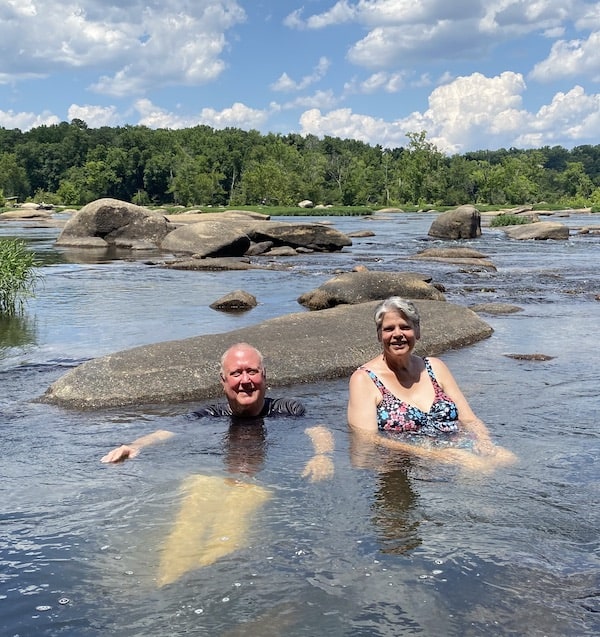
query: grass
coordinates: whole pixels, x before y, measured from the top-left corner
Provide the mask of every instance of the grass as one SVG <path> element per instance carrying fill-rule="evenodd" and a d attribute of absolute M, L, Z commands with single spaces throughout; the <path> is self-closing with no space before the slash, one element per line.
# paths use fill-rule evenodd
<path fill-rule="evenodd" d="M 490 227 L 499 227 L 513 225 L 518 225 L 527 224 L 531 223 L 531 218 L 527 216 L 507 214 L 500 214 L 490 220 Z"/>
<path fill-rule="evenodd" d="M 37 262 L 35 254 L 27 249 L 24 241 L 17 239 L 1 239 L 0 244 L 0 315 L 13 316 L 22 312 L 25 299 L 33 295 L 38 276 L 36 270 Z"/>

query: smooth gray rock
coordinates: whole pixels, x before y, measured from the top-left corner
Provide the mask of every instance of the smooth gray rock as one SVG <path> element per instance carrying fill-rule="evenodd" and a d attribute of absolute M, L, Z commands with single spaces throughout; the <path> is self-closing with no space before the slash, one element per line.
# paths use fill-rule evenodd
<path fill-rule="evenodd" d="M 510 239 L 520 240 L 569 240 L 569 227 L 559 222 L 544 221 L 546 222 L 541 222 L 511 226 L 507 226 L 502 229 Z"/>
<path fill-rule="evenodd" d="M 211 309 L 223 311 L 236 312 L 246 311 L 257 306 L 257 300 L 255 296 L 243 290 L 236 290 L 227 294 L 210 304 Z"/>
<path fill-rule="evenodd" d="M 435 218 L 430 227 L 428 234 L 433 237 L 452 240 L 476 238 L 481 236 L 481 215 L 477 208 L 471 205 L 463 205 L 453 210 L 442 213 Z"/>
<path fill-rule="evenodd" d="M 342 273 L 327 281 L 317 288 L 301 295 L 297 300 L 300 304 L 312 310 L 321 310 L 344 304 L 357 304 L 396 295 L 413 299 L 417 298 L 435 300 L 444 300 L 444 294 L 429 283 L 431 277 L 417 273 L 402 272 L 398 273 L 370 271 L 360 271 Z"/>
<path fill-rule="evenodd" d="M 80 248 L 108 246 L 113 245 L 118 242 L 121 247 L 138 245 L 137 242 L 144 242 L 149 246 L 157 248 L 170 230 L 168 221 L 162 214 L 152 212 L 142 207 L 115 199 L 105 198 L 90 203 L 85 206 L 68 220 L 56 242 L 60 246 L 71 246 Z"/>
<path fill-rule="evenodd" d="M 118 406 L 201 401 L 221 396 L 222 391 L 218 378 L 219 361 L 223 351 L 236 342 L 246 341 L 259 348 L 264 355 L 271 387 L 313 382 L 349 376 L 355 368 L 376 355 L 381 349 L 376 337 L 373 314 L 378 301 L 351 306 L 345 305 L 318 312 L 300 312 L 268 320 L 256 325 L 225 333 L 208 335 L 139 347 L 88 361 L 71 370 L 52 384 L 40 401 L 77 409 L 94 409 Z M 449 349 L 467 346 L 492 335 L 492 328 L 468 308 L 441 301 L 416 300 L 416 304 L 421 314 L 422 336 L 415 351 L 422 355 L 437 355 Z"/>
<path fill-rule="evenodd" d="M 178 254 L 194 254 L 197 258 L 214 257 L 229 257 L 242 256 L 251 245 L 251 241 L 244 228 L 240 228 L 238 224 L 224 220 L 218 221 L 206 221 L 182 225 L 171 232 L 166 236 L 161 245 L 161 249 Z"/>

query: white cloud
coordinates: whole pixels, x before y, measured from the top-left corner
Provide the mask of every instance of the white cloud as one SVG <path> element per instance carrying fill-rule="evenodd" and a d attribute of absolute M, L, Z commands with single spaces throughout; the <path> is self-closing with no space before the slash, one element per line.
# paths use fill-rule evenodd
<path fill-rule="evenodd" d="M 269 111 L 251 108 L 241 103 L 234 103 L 231 107 L 218 111 L 211 108 L 206 108 L 202 109 L 199 122 L 219 129 L 229 127 L 238 127 L 244 129 L 260 129 L 270 115 Z"/>
<path fill-rule="evenodd" d="M 22 73 L 46 74 L 52 71 L 80 68 L 105 70 L 105 74 L 92 85 L 96 91 L 117 96 L 129 95 L 153 87 L 177 84 L 196 85 L 212 80 L 226 67 L 221 57 L 227 45 L 225 32 L 246 19 L 245 12 L 236 0 L 168 0 L 150 5 L 144 0 L 134 0 L 116 5 L 90 0 L 68 1 L 48 0 L 34 4 L 30 0 L 24 4 L 13 3 L 4 7 L 0 24 L 0 37 L 6 50 L 16 52 L 10 56 L 4 56 L 0 64 L 2 73 L 18 79 Z"/>
<path fill-rule="evenodd" d="M 591 34 L 587 40 L 573 40 L 569 41 L 561 40 L 554 43 L 548 58 L 535 65 L 531 73 L 531 77 L 539 81 L 546 82 L 567 77 L 588 77 L 597 82 L 600 81 L 600 30 Z"/>
<path fill-rule="evenodd" d="M 322 56 L 311 74 L 307 75 L 297 82 L 290 78 L 288 74 L 284 72 L 278 79 L 277 81 L 272 84 L 270 88 L 275 91 L 286 92 L 300 91 L 321 80 L 326 74 L 330 66 L 330 62 L 327 57 Z"/>
<path fill-rule="evenodd" d="M 241 103 L 235 103 L 231 106 L 220 111 L 210 108 L 205 108 L 197 115 L 180 115 L 170 112 L 155 105 L 149 99 L 138 99 L 134 105 L 140 116 L 139 124 L 154 128 L 181 129 L 203 124 L 219 129 L 230 127 L 235 127 L 245 129 L 258 129 L 265 123 L 272 111 L 277 110 L 277 105 L 265 110 L 253 109 Z"/>
<path fill-rule="evenodd" d="M 117 111 L 116 106 L 103 106 L 85 105 L 81 106 L 73 103 L 68 110 L 68 120 L 79 119 L 85 122 L 91 128 L 97 128 L 105 126 L 117 126 L 122 122 L 122 118 Z"/>
<path fill-rule="evenodd" d="M 382 119 L 354 113 L 350 108 L 336 109 L 324 115 L 320 110 L 315 108 L 304 112 L 300 118 L 301 134 L 312 134 L 320 137 L 328 135 L 344 138 L 352 138 L 368 143 L 379 143 L 373 140 L 386 140 L 386 146 L 401 146 L 405 140 L 405 129 L 401 128 L 401 122 L 387 122 Z"/>
<path fill-rule="evenodd" d="M 22 131 L 26 131 L 32 128 L 43 126 L 49 126 L 61 123 L 60 119 L 56 116 L 48 111 L 44 111 L 39 114 L 28 112 L 15 112 L 11 110 L 5 111 L 0 110 L 0 126 L 7 129 L 19 129 Z"/>
<path fill-rule="evenodd" d="M 326 135 L 355 138 L 371 144 L 380 144 L 386 147 L 404 146 L 407 142 L 405 133 L 426 130 L 429 140 L 446 153 L 460 153 L 475 149 L 520 146 L 538 147 L 547 144 L 569 146 L 600 135 L 600 94 L 586 95 L 582 87 L 576 87 L 566 94 L 558 93 L 550 103 L 533 114 L 522 107 L 522 95 L 527 89 L 521 73 L 504 72 L 498 76 L 489 78 L 477 73 L 467 77 L 460 77 L 448 84 L 435 88 L 429 98 L 429 108 L 424 112 L 413 112 L 408 116 L 391 122 L 367 115 L 354 113 L 350 108 L 339 109 L 324 113 L 317 109 L 307 110 L 300 118 L 301 132 L 305 134 Z"/>
<path fill-rule="evenodd" d="M 316 91 L 312 96 L 302 96 L 281 105 L 281 110 L 288 110 L 302 108 L 306 109 L 309 108 L 332 108 L 336 106 L 339 100 L 335 96 L 332 90 L 328 90 L 326 91 Z"/>
<path fill-rule="evenodd" d="M 284 21 L 284 25 L 291 28 L 302 29 L 306 28 L 311 29 L 319 29 L 352 21 L 356 18 L 357 13 L 357 9 L 346 0 L 340 0 L 329 10 L 321 14 L 312 15 L 306 20 L 302 19 L 303 8 L 296 10 L 287 16 Z"/>
<path fill-rule="evenodd" d="M 366 79 L 362 81 L 354 79 L 344 85 L 344 90 L 345 94 L 353 94 L 357 93 L 364 94 L 371 94 L 382 91 L 392 94 L 401 90 L 406 85 L 404 73 L 391 73 L 384 71 L 380 71 L 371 75 Z"/>
<path fill-rule="evenodd" d="M 600 134 L 600 94 L 586 95 L 585 90 L 580 86 L 576 86 L 567 93 L 560 92 L 556 94 L 550 104 L 542 106 L 536 114 L 530 118 L 529 125 L 530 130 L 517 138 L 517 143 L 525 146 L 538 147 L 545 144 L 552 145 L 562 144 L 567 140 L 574 144 L 586 139 L 597 138 Z"/>

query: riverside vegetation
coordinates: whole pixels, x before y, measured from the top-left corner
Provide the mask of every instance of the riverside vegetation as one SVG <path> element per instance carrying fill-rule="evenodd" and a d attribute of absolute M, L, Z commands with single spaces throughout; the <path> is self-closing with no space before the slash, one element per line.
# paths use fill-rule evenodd
<path fill-rule="evenodd" d="M 25 299 L 29 296 L 33 295 L 38 276 L 35 268 L 37 264 L 35 254 L 27 249 L 24 241 L 17 239 L 1 239 L 0 244 L 0 316 L 14 316 L 22 311 Z"/>
<path fill-rule="evenodd" d="M 336 206 L 395 207 L 439 210 L 467 203 L 498 207 L 542 203 L 546 207 L 589 207 L 600 212 L 600 146 L 585 145 L 568 150 L 559 146 L 522 150 L 517 148 L 478 151 L 446 156 L 427 137 L 425 131 L 407 133 L 408 146 L 390 149 L 338 137 L 291 134 L 268 134 L 232 128 L 217 130 L 205 125 L 180 130 L 152 129 L 142 126 L 89 128 L 83 120 L 75 119 L 68 123 L 37 127 L 25 132 L 0 128 L 0 192 L 9 200 L 45 202 L 56 205 L 80 206 L 100 198 L 109 197 L 146 206 L 263 206 L 295 207 L 301 200 Z"/>

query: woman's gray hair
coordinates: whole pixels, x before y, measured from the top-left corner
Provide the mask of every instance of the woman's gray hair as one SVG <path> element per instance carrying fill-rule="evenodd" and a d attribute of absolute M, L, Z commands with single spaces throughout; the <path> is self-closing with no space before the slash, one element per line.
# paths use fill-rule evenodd
<path fill-rule="evenodd" d="M 394 312 L 402 314 L 411 324 L 415 330 L 419 330 L 420 326 L 420 316 L 418 310 L 411 301 L 398 296 L 392 296 L 380 303 L 375 310 L 374 317 L 378 336 L 380 334 L 384 315 L 389 312 Z"/>

